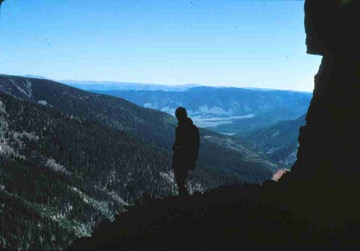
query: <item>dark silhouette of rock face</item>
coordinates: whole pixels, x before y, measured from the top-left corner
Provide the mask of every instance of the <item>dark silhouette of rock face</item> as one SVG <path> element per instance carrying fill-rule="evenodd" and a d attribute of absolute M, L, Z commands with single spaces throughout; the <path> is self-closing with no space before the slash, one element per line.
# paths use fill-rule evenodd
<path fill-rule="evenodd" d="M 306 125 L 301 128 L 299 138 L 298 160 L 292 169 L 292 175 L 297 178 L 309 181 L 311 180 L 316 184 L 327 182 L 333 183 L 342 181 L 343 185 L 351 183 L 360 185 L 360 170 L 359 166 L 360 138 L 360 58 L 354 57 L 332 56 L 324 56 L 318 73 L 315 78 L 315 82 L 314 95 L 309 108 L 306 118 Z"/>
<path fill-rule="evenodd" d="M 305 26 L 307 51 L 309 54 L 326 55 L 328 54 L 333 55 L 335 54 L 348 55 L 360 54 L 360 49 L 359 45 L 360 39 L 358 35 L 358 25 L 360 22 L 359 8 L 360 10 L 360 1 L 356 0 L 305 0 Z"/>
<path fill-rule="evenodd" d="M 319 71 L 316 75 L 313 96 L 306 118 L 306 125 L 300 129 L 299 140 L 298 159 L 290 172 L 286 174 L 277 182 L 268 181 L 261 185 L 234 187 L 221 187 L 202 194 L 196 194 L 182 200 L 175 197 L 153 202 L 145 206 L 129 208 L 128 212 L 119 216 L 114 223 L 104 223 L 96 230 L 91 238 L 77 240 L 69 249 L 93 249 L 100 250 L 106 248 L 132 249 L 141 248 L 148 250 L 171 249 L 211 249 L 233 247 L 250 247 L 254 249 L 314 250 L 354 248 L 360 250 L 360 205 L 358 197 L 360 192 L 360 49 L 357 33 L 360 15 L 360 0 L 305 0 L 305 28 L 307 36 L 307 53 L 323 56 Z"/>
<path fill-rule="evenodd" d="M 298 160 L 292 169 L 292 176 L 301 181 L 311 181 L 316 185 L 328 183 L 331 187 L 335 184 L 341 185 L 339 189 L 344 185 L 360 185 L 360 168 L 358 167 L 360 148 L 360 44 L 358 33 L 358 25 L 360 21 L 360 1 L 356 0 L 306 0 L 305 5 L 305 29 L 307 36 L 307 53 L 324 55 L 318 72 L 315 77 L 315 83 L 312 100 L 306 118 L 306 125 L 301 128 L 299 138 Z"/>

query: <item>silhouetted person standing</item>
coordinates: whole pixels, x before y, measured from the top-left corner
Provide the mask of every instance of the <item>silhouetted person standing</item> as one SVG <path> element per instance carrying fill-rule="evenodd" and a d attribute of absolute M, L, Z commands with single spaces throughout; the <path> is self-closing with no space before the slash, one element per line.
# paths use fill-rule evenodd
<path fill-rule="evenodd" d="M 199 132 L 198 128 L 194 125 L 192 120 L 187 117 L 186 109 L 182 107 L 177 107 L 175 114 L 178 121 L 178 126 L 176 129 L 175 142 L 173 146 L 173 167 L 175 175 L 176 183 L 177 183 L 179 196 L 189 195 L 185 185 L 185 181 L 189 170 L 194 170 L 196 161 L 198 156 L 200 140 Z"/>

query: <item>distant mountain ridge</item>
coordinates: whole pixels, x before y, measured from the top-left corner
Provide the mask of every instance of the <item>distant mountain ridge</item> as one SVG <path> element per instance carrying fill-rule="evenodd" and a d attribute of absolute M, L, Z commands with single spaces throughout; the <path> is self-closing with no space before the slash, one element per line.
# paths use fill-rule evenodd
<path fill-rule="evenodd" d="M 44 79 L 50 79 L 43 76 L 38 75 L 26 74 L 27 75 L 23 75 L 23 77 L 29 78 Z"/>
<path fill-rule="evenodd" d="M 176 92 L 143 90 L 113 90 L 103 91 L 99 89 L 92 89 L 91 91 L 124 98 L 141 106 L 166 111 L 175 108 L 180 105 L 187 107 L 190 114 L 195 115 L 202 113 L 206 115 L 245 115 L 251 113 L 262 113 L 281 108 L 290 110 L 289 106 L 296 109 L 288 114 L 289 118 L 295 115 L 299 110 L 307 109 L 312 93 L 290 91 L 274 90 L 257 90 L 253 89 L 229 87 L 230 88 L 199 86 L 201 87 L 194 87 L 180 93 Z"/>
<path fill-rule="evenodd" d="M 285 90 L 280 90 L 248 87 L 238 88 L 240 87 L 204 86 L 196 84 L 172 85 L 145 84 L 141 83 L 106 81 L 88 81 L 67 80 L 61 81 L 67 85 L 91 92 L 120 97 L 144 107 L 163 111 L 173 115 L 177 106 L 182 105 L 187 107 L 189 113 L 198 126 L 208 128 L 221 133 L 229 135 L 241 134 L 243 136 L 282 121 L 295 119 L 306 112 L 312 94 L 308 92 Z M 26 75 L 32 78 L 44 79 L 42 76 Z M 243 94 L 251 97 L 242 102 Z M 194 95 L 189 95 L 190 92 L 205 96 L 205 98 Z M 192 104 L 192 100 L 200 100 L 197 105 Z M 294 98 L 299 99 L 297 103 L 291 103 Z M 228 92 L 228 94 L 221 94 L 221 92 Z M 302 95 L 305 100 L 300 100 Z M 230 100 L 233 104 L 228 104 Z M 263 102 L 264 99 L 269 101 Z"/>
<path fill-rule="evenodd" d="M 241 134 L 247 134 L 261 128 L 264 128 L 282 121 L 295 119 L 306 113 L 309 105 L 312 94 L 303 92 L 272 90 L 258 90 L 243 88 L 216 88 L 203 86 L 201 87 L 195 87 L 182 92 L 166 91 L 128 90 L 91 90 L 92 92 L 104 94 L 123 98 L 140 106 L 166 112 L 173 115 L 175 110 L 179 106 L 184 106 L 192 117 L 198 126 L 208 128 L 220 133 Z"/>
<path fill-rule="evenodd" d="M 142 83 L 128 82 L 106 81 L 89 81 L 67 80 L 60 80 L 59 82 L 63 83 L 70 86 L 85 90 L 93 90 L 93 89 L 106 91 L 107 90 L 151 90 L 174 91 L 184 91 L 194 87 L 200 86 L 202 85 L 196 84 L 170 85 L 160 84 L 152 84 Z"/>

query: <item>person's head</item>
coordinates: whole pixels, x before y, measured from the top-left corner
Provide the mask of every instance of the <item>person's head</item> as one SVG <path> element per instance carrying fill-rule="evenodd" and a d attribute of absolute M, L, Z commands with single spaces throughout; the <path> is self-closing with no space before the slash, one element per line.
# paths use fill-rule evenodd
<path fill-rule="evenodd" d="M 182 121 L 186 119 L 187 117 L 187 113 L 186 109 L 182 107 L 178 107 L 175 112 L 176 117 L 178 121 Z"/>

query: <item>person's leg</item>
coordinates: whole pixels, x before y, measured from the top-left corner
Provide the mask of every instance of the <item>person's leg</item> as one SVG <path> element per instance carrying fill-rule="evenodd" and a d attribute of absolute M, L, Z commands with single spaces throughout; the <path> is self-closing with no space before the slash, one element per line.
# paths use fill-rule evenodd
<path fill-rule="evenodd" d="M 187 174 L 187 171 L 181 170 L 176 170 L 175 173 L 175 177 L 178 189 L 178 195 L 180 196 L 184 196 L 188 195 L 188 192 L 185 186 L 185 182 Z"/>

